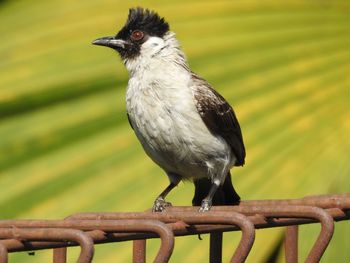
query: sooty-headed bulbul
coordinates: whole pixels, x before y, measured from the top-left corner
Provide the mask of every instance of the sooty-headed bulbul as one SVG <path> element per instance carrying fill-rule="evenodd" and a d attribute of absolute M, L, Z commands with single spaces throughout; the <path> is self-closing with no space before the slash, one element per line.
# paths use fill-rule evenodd
<path fill-rule="evenodd" d="M 125 26 L 114 36 L 96 39 L 93 44 L 109 47 L 117 51 L 120 55 L 129 73 L 129 78 L 126 95 L 126 105 L 128 120 L 148 156 L 165 171 L 169 179 L 170 183 L 156 199 L 153 206 L 153 211 L 163 211 L 166 206 L 171 205 L 165 199 L 169 192 L 182 180 L 190 180 L 194 182 L 195 193 L 191 204 L 201 206 L 199 211 L 208 211 L 212 205 L 230 205 L 239 203 L 240 198 L 234 189 L 231 180 L 230 169 L 234 166 L 243 166 L 245 159 L 245 148 L 239 123 L 232 108 L 225 99 L 204 80 L 191 70 L 176 38 L 174 33 L 170 31 L 168 23 L 155 12 L 141 8 L 131 8 Z"/>

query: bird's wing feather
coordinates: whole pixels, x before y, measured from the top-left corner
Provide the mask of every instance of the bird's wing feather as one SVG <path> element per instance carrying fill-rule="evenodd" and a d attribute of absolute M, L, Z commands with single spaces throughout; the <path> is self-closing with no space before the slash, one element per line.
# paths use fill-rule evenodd
<path fill-rule="evenodd" d="M 197 109 L 202 119 L 211 133 L 221 136 L 230 146 L 237 159 L 235 166 L 240 166 L 244 165 L 245 159 L 245 149 L 240 126 L 233 110 L 227 101 L 204 80 L 193 73 L 192 78 L 193 83 L 192 87 Z"/>
<path fill-rule="evenodd" d="M 131 122 L 129 114 L 127 112 L 127 117 L 129 124 L 134 131 L 134 128 Z"/>

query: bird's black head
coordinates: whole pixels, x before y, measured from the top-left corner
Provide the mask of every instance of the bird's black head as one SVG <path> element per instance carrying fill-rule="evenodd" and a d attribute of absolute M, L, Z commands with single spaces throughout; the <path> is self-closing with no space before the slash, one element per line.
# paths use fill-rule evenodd
<path fill-rule="evenodd" d="M 125 25 L 114 37 L 105 37 L 97 39 L 91 43 L 97 45 L 106 46 L 114 49 L 119 52 L 119 53 L 123 59 L 129 59 L 135 57 L 140 54 L 142 44 L 146 42 L 152 36 L 161 38 L 169 31 L 169 27 L 168 23 L 155 12 L 145 9 L 139 7 L 137 8 L 131 8 L 129 11 L 129 15 Z"/>

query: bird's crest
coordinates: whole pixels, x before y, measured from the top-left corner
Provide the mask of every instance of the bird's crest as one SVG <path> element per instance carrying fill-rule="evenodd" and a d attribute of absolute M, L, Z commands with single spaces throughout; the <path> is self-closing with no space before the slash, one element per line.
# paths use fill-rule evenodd
<path fill-rule="evenodd" d="M 134 30 L 141 30 L 148 33 L 151 36 L 156 36 L 161 37 L 169 31 L 169 24 L 161 17 L 155 12 L 148 9 L 141 8 L 140 6 L 136 8 L 130 8 L 128 18 L 126 23 L 122 30 L 119 32 L 118 37 L 122 38 L 129 34 Z"/>

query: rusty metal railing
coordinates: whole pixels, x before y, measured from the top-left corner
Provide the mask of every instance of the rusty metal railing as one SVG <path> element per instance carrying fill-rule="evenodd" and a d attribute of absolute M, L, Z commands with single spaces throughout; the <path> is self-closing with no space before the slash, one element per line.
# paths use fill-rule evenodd
<path fill-rule="evenodd" d="M 133 262 L 142 263 L 146 262 L 146 240 L 152 238 L 160 238 L 161 244 L 154 262 L 168 262 L 174 249 L 174 238 L 180 236 L 203 234 L 210 233 L 210 263 L 222 262 L 222 241 L 224 232 L 233 231 L 242 231 L 241 239 L 237 247 L 232 249 L 232 256 L 230 262 L 245 262 L 254 243 L 255 229 L 278 227 L 286 227 L 285 242 L 285 258 L 287 263 L 295 263 L 298 259 L 298 225 L 314 223 L 318 223 L 322 226 L 320 233 L 306 258 L 306 262 L 319 262 L 326 249 L 333 235 L 335 221 L 346 220 L 350 219 L 350 194 L 305 197 L 301 199 L 243 201 L 237 206 L 221 206 L 213 207 L 210 212 L 198 213 L 198 207 L 168 207 L 166 211 L 159 213 L 150 212 L 128 213 L 83 213 L 72 215 L 63 220 L 0 220 L 0 263 L 8 263 L 8 253 L 46 249 L 53 249 L 53 263 L 66 263 L 67 247 L 80 246 L 81 250 L 77 263 L 89 263 L 93 261 L 94 244 L 128 241 L 133 239 Z"/>

